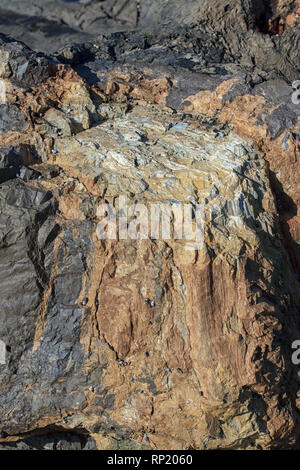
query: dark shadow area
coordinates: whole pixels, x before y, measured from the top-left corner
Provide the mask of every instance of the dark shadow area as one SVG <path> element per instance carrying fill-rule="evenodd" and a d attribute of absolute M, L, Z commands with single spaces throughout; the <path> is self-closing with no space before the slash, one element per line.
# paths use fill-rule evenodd
<path fill-rule="evenodd" d="M 68 430 L 67 432 L 64 428 L 57 426 L 52 426 L 50 425 L 41 430 L 29 432 L 28 435 L 24 434 L 20 440 L 11 442 L 4 442 L 0 443 L 0 450 L 79 450 L 90 449 L 94 448 L 92 440 L 86 432 L 86 431 L 80 429 L 77 431 Z"/>
<path fill-rule="evenodd" d="M 255 2 L 254 7 L 254 13 L 256 17 L 256 25 L 259 31 L 265 34 L 271 35 L 283 34 L 285 27 L 285 19 L 275 13 L 275 7 L 274 0 L 263 0 L 265 1 Z"/>
<path fill-rule="evenodd" d="M 52 53 L 69 43 L 84 42 L 90 40 L 92 36 L 87 32 L 81 31 L 77 28 L 65 23 L 62 18 L 57 20 L 45 17 L 41 16 L 26 15 L 26 11 L 22 12 L 11 11 L 2 8 L 0 3 L 0 29 L 1 33 L 9 36 L 14 39 L 22 42 L 32 49 L 38 52 L 42 51 L 48 53 Z"/>
<path fill-rule="evenodd" d="M 281 183 L 274 172 L 269 171 L 270 182 L 273 193 L 275 197 L 277 208 L 279 216 L 279 222 L 282 232 L 284 240 L 284 245 L 287 252 L 294 272 L 298 275 L 300 274 L 300 246 L 293 238 L 290 231 L 290 227 L 288 221 L 297 215 L 297 206 L 294 202 L 291 197 L 286 194 L 283 187 Z M 300 281 L 300 275 L 298 280 Z"/>

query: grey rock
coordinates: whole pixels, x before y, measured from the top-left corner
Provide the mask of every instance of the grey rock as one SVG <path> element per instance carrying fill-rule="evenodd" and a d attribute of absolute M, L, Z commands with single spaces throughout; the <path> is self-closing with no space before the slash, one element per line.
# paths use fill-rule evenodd
<path fill-rule="evenodd" d="M 12 104 L 0 104 L 0 133 L 6 133 L 10 131 L 25 131 L 28 127 L 28 123 L 25 117 L 17 106 Z"/>

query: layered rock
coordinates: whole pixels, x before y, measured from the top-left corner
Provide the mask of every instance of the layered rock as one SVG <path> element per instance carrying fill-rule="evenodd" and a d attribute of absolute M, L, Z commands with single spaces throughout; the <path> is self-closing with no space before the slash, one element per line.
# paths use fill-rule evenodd
<path fill-rule="evenodd" d="M 6 364 L 0 365 L 1 442 L 4 448 L 49 447 L 49 439 L 36 436 L 53 435 L 49 448 L 264 449 L 296 446 L 299 432 L 298 368 L 291 363 L 291 343 L 299 337 L 299 264 L 300 222 L 296 211 L 299 206 L 299 105 L 293 102 L 291 82 L 299 78 L 298 29 L 271 37 L 257 32 L 258 7 L 254 1 L 246 11 L 243 2 L 224 2 L 213 9 L 203 2 L 194 1 L 188 14 L 181 13 L 183 25 L 148 31 L 116 33 L 62 49 L 50 60 L 3 36 L 0 51 L 0 74 L 6 85 L 6 103 L 2 104 L 0 148 L 1 308 L 1 339 L 7 345 Z M 188 250 L 188 240 L 163 237 L 99 239 L 100 206 L 105 202 L 119 210 L 119 196 L 127 197 L 128 205 L 141 204 L 150 211 L 154 203 L 175 209 L 185 204 L 203 208 L 203 244 Z M 150 24 L 170 6 L 167 1 L 148 6 Z M 191 26 L 191 20 L 206 6 L 206 18 Z M 231 30 L 237 17 L 243 26 L 238 33 Z M 136 226 L 136 212 L 127 221 Z"/>
<path fill-rule="evenodd" d="M 23 41 L 36 51 L 54 52 L 67 43 L 78 42 L 83 42 L 96 37 L 100 34 L 107 34 L 115 32 L 140 29 L 153 30 L 157 25 L 170 27 L 175 25 L 188 26 L 194 25 L 201 22 L 218 31 L 225 31 L 227 36 L 234 36 L 239 32 L 244 32 L 250 30 L 261 31 L 267 34 L 276 35 L 299 26 L 300 13 L 298 0 L 283 1 L 279 0 L 217 0 L 213 2 L 209 0 L 190 0 L 187 8 L 183 8 L 181 0 L 124 0 L 120 1 L 112 0 L 21 0 L 2 0 L 0 11 L 1 32 Z"/>

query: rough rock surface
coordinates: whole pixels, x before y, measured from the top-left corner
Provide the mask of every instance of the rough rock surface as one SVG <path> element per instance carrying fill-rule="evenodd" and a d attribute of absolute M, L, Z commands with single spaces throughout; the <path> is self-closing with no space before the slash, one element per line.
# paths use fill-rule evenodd
<path fill-rule="evenodd" d="M 2 448 L 85 449 L 151 448 L 164 449 L 262 449 L 299 447 L 299 368 L 291 363 L 291 343 L 300 337 L 300 290 L 296 274 L 300 274 L 299 105 L 292 100 L 292 82 L 300 79 L 298 2 L 216 1 L 191 0 L 188 12 L 179 1 L 103 2 L 24 1 L 28 22 L 20 18 L 20 2 L 2 0 L 1 7 L 16 19 L 0 30 L 20 39 L 20 23 L 29 36 L 22 37 L 31 47 L 54 53 L 49 58 L 2 34 L 0 41 L 0 76 L 6 85 L 6 101 L 0 107 L 0 339 L 6 343 L 6 364 L 0 364 L 0 439 Z M 98 240 L 99 205 L 104 202 L 116 206 L 119 195 L 127 196 L 129 203 L 204 204 L 204 245 L 196 251 L 186 249 L 185 240 Z M 62 33 L 49 47 L 49 30 L 59 23 Z M 64 45 L 75 38 L 83 43 Z"/>
<path fill-rule="evenodd" d="M 102 34 L 138 29 L 143 30 L 152 30 L 156 25 L 172 26 L 197 24 L 201 21 L 219 31 L 223 30 L 226 34 L 235 35 L 239 31 L 244 32 L 249 29 L 271 34 L 281 34 L 286 30 L 299 26 L 300 11 L 299 0 L 214 0 L 189 0 L 187 8 L 183 6 L 182 0 L 34 0 L 1 0 L 0 11 L 0 22 L 1 32 L 23 41 L 36 51 L 55 52 L 60 46 L 76 41 L 83 42 Z"/>

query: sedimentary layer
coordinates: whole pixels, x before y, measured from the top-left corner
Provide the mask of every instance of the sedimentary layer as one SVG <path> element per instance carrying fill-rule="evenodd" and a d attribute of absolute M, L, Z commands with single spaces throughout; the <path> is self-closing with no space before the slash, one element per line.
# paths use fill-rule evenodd
<path fill-rule="evenodd" d="M 96 34 L 91 24 L 73 20 L 84 3 L 75 4 L 73 16 L 66 13 L 68 26 L 93 35 L 92 40 L 65 46 L 50 56 L 34 52 L 23 44 L 3 35 L 0 46 L 0 76 L 6 88 L 5 101 L 0 107 L 0 275 L 1 281 L 0 338 L 6 345 L 6 364 L 0 364 L 1 444 L 3 448 L 194 449 L 261 449 L 298 447 L 299 428 L 299 369 L 291 362 L 293 340 L 299 339 L 300 274 L 299 101 L 291 85 L 300 75 L 297 3 L 260 8 L 257 2 L 216 2 L 214 9 L 206 2 L 194 1 L 188 12 L 179 11 L 179 2 L 152 2 L 145 14 L 145 4 L 138 8 L 139 31 L 134 21 L 124 32 Z M 109 203 L 118 213 L 120 196 L 126 197 L 128 207 L 145 208 L 149 216 L 152 206 L 180 208 L 185 204 L 202 209 L 203 235 L 201 246 L 191 248 L 184 237 L 116 237 L 112 239 L 99 237 L 100 205 Z M 177 19 L 163 27 L 158 23 L 166 7 L 170 11 L 162 17 Z M 28 15 L 37 16 L 37 3 L 28 2 Z M 54 22 L 63 15 L 54 9 L 47 19 Z M 138 213 L 130 212 L 128 222 L 136 226 Z M 13 12 L 17 1 L 1 5 Z M 84 14 L 97 4 L 88 2 Z M 106 9 L 108 2 L 97 3 Z"/>

